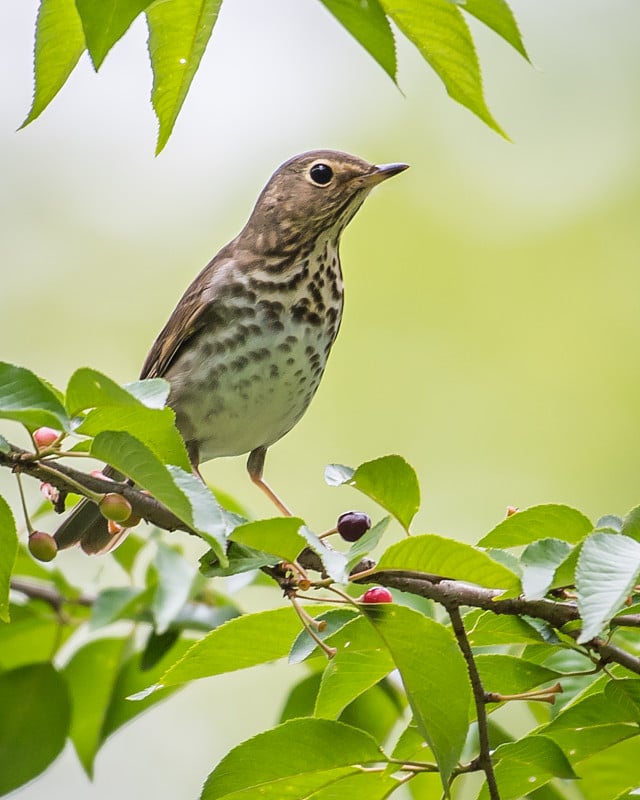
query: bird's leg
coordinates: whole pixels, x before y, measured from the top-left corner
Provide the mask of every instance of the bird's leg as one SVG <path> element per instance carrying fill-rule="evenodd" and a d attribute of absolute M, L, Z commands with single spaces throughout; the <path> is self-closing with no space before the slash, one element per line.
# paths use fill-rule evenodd
<path fill-rule="evenodd" d="M 263 475 L 264 465 L 267 449 L 266 447 L 260 447 L 251 451 L 247 463 L 247 470 L 252 482 L 262 490 L 284 516 L 294 516 L 290 510 L 263 479 Z"/>

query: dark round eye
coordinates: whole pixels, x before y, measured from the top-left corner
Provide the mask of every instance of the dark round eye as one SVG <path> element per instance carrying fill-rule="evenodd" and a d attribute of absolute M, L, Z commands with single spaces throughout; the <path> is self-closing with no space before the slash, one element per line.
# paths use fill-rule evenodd
<path fill-rule="evenodd" d="M 322 163 L 316 163 L 311 168 L 309 174 L 312 181 L 317 185 L 324 186 L 330 183 L 333 177 L 333 170 L 328 164 Z"/>

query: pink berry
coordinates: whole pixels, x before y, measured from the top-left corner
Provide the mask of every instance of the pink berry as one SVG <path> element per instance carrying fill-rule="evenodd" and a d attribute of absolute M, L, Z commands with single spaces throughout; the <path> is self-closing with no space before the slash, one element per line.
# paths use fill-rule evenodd
<path fill-rule="evenodd" d="M 362 598 L 362 603 L 389 603 L 393 602 L 393 598 L 391 592 L 387 589 L 383 587 L 372 587 L 365 592 Z"/>
<path fill-rule="evenodd" d="M 41 561 L 46 562 L 50 561 L 57 555 L 57 544 L 54 538 L 50 535 L 44 532 L 38 531 L 34 531 L 29 535 L 28 544 L 28 548 L 33 557 Z"/>
<path fill-rule="evenodd" d="M 49 427 L 40 427 L 33 434 L 33 438 L 38 448 L 43 449 L 52 445 L 57 440 L 61 432 Z"/>

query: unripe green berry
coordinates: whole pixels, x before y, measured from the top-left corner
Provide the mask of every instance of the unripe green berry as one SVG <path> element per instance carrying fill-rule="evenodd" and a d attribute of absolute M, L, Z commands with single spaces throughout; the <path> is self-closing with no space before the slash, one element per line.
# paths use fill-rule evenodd
<path fill-rule="evenodd" d="M 129 519 L 132 513 L 132 509 L 131 505 L 127 499 L 121 495 L 116 493 L 106 493 L 99 504 L 100 511 L 105 518 L 121 524 Z"/>
<path fill-rule="evenodd" d="M 39 531 L 34 531 L 29 535 L 28 544 L 28 548 L 32 556 L 40 561 L 47 562 L 52 560 L 57 555 L 57 544 L 54 538 L 47 533 Z"/>

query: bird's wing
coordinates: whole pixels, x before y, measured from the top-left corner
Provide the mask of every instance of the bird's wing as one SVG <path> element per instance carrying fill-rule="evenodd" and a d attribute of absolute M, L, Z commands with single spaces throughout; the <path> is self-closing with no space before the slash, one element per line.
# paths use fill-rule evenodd
<path fill-rule="evenodd" d="M 209 321 L 211 302 L 215 297 L 217 280 L 233 265 L 233 260 L 227 257 L 228 247 L 222 250 L 199 274 L 187 289 L 151 348 L 142 368 L 140 379 L 164 377 L 181 349 L 205 327 Z"/>

